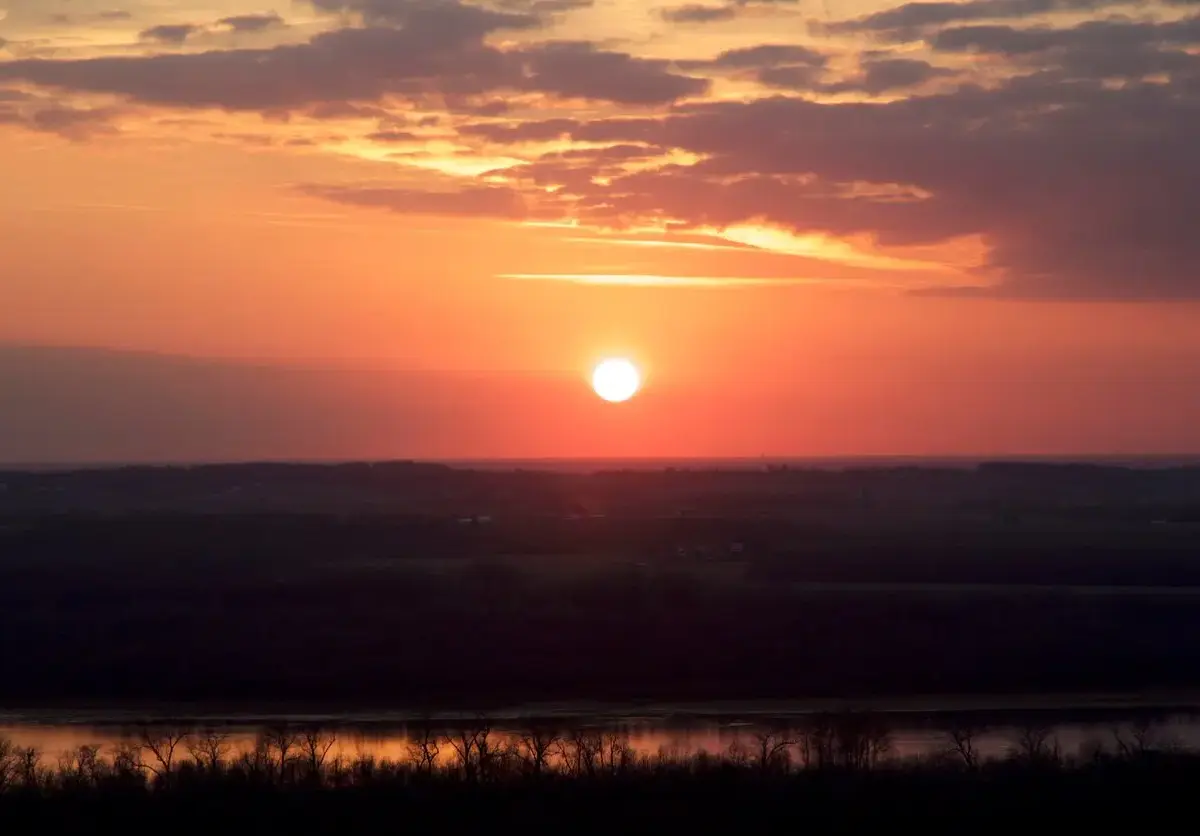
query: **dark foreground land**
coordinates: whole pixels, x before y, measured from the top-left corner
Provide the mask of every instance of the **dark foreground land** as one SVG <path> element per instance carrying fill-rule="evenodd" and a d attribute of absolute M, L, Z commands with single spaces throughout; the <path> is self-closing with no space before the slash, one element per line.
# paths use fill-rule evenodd
<path fill-rule="evenodd" d="M 471 709 L 549 700 L 663 701 L 959 693 L 1130 691 L 1200 685 L 1200 468 L 1137 470 L 1112 467 L 999 464 L 970 469 L 671 471 L 606 473 L 480 472 L 430 465 L 255 466 L 0 474 L 0 705 L 203 703 Z"/>
<path fill-rule="evenodd" d="M 312 833 L 409 832 L 449 828 L 456 832 L 524 832 L 547 829 L 568 833 L 657 832 L 853 832 L 919 828 L 918 832 L 994 832 L 1049 825 L 1089 828 L 1176 826 L 1193 812 L 1200 757 L 1188 751 L 1150 746 L 1138 731 L 1116 740 L 1117 748 L 1098 748 L 1069 760 L 1035 727 L 1026 728 L 1006 758 L 984 762 L 973 749 L 970 729 L 956 729 L 944 754 L 917 761 L 888 760 L 886 734 L 871 717 L 846 715 L 811 719 L 803 731 L 762 732 L 749 744 L 715 756 L 634 755 L 617 735 L 534 726 L 505 746 L 492 745 L 486 726 L 463 727 L 449 736 L 415 735 L 406 758 L 394 761 L 331 756 L 334 739 L 316 729 L 277 729 L 265 732 L 251 750 L 233 756 L 219 734 L 149 734 L 107 753 L 85 745 L 46 765 L 37 752 L 0 742 L 0 827 L 25 825 L 41 832 L 131 832 L 165 827 L 186 832 L 215 829 L 223 833 Z"/>
<path fill-rule="evenodd" d="M 864 833 L 916 827 L 921 832 L 1013 832 L 1022 827 L 1051 826 L 1089 828 L 1172 828 L 1194 810 L 1194 786 L 1200 774 L 1194 763 L 1146 768 L 1089 768 L 1047 776 L 1039 772 L 955 775 L 918 772 L 880 777 L 799 778 L 760 782 L 732 774 L 677 775 L 583 783 L 549 782 L 527 787 L 439 785 L 394 788 L 373 785 L 322 790 L 257 788 L 241 782 L 150 793 L 118 787 L 93 793 L 73 791 L 32 798 L 0 799 L 0 822 L 45 832 L 126 832 L 168 827 L 174 832 L 195 833 L 211 828 L 223 834 L 299 833 L 341 835 L 367 833 L 432 832 L 453 827 L 456 832 L 530 832 L 539 827 L 572 834 L 651 833 Z"/>

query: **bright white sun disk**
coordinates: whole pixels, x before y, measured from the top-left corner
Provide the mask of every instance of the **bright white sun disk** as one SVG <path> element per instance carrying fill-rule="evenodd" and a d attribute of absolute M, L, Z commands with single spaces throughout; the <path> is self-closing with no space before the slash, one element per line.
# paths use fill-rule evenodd
<path fill-rule="evenodd" d="M 597 395 L 608 402 L 621 402 L 630 399 L 639 390 L 641 383 L 641 376 L 635 365 L 626 358 L 609 358 L 599 363 L 593 371 L 592 384 Z"/>

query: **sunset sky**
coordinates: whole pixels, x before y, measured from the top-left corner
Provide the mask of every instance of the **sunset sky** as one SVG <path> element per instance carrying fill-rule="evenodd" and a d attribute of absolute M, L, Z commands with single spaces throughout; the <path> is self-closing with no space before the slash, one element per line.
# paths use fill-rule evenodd
<path fill-rule="evenodd" d="M 899 4 L 888 0 L 267 0 L 0 0 L 0 462 L 399 457 L 962 455 L 1200 452 L 1200 0 L 980 0 Z M 623 405 L 603 402 L 587 386 L 591 366 L 608 355 L 630 356 L 646 376 L 642 393 Z"/>

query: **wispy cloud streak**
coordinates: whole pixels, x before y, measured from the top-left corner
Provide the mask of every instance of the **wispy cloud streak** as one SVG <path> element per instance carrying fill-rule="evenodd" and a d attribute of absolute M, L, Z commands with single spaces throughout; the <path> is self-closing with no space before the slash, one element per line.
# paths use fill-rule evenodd
<path fill-rule="evenodd" d="M 496 277 L 510 280 L 564 282 L 582 285 L 663 288 L 728 289 L 734 288 L 808 285 L 824 285 L 845 287 L 849 284 L 862 285 L 867 282 L 856 282 L 850 283 L 840 279 L 803 277 L 744 277 L 676 276 L 652 274 L 553 273 L 504 273 Z M 870 286 L 879 286 L 878 282 L 870 282 Z"/>

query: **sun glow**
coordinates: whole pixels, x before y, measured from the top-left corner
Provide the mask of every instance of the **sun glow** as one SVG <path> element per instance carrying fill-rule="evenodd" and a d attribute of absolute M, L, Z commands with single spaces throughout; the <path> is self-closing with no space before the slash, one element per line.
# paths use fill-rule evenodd
<path fill-rule="evenodd" d="M 592 376 L 592 386 L 598 396 L 608 402 L 620 402 L 627 401 L 635 395 L 641 386 L 641 376 L 636 366 L 626 358 L 610 358 L 602 361 L 594 368 Z"/>

